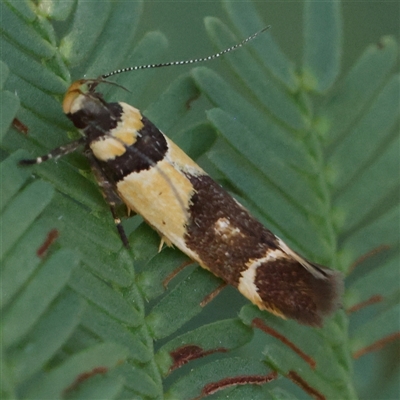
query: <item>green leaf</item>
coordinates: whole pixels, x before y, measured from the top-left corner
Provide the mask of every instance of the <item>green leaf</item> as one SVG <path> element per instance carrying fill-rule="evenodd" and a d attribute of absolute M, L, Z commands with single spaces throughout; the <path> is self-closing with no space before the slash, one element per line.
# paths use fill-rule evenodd
<path fill-rule="evenodd" d="M 359 327 L 359 329 L 354 332 L 351 344 L 352 350 L 358 358 L 360 355 L 361 350 L 365 350 L 369 347 L 391 336 L 398 336 L 398 327 L 399 329 L 398 316 L 400 311 L 400 307 L 398 303 L 398 299 L 396 299 L 396 304 L 385 310 L 376 317 Z"/>
<path fill-rule="evenodd" d="M 219 279 L 199 268 L 181 282 L 153 307 L 150 313 L 146 318 L 146 322 L 150 329 L 154 338 L 159 339 L 170 335 L 174 332 L 186 322 L 201 312 L 202 308 L 200 303 L 222 283 Z M 186 298 L 185 302 L 181 301 Z"/>
<path fill-rule="evenodd" d="M 303 84 L 306 88 L 319 92 L 324 92 L 334 83 L 340 71 L 340 65 L 342 50 L 341 46 L 342 38 L 342 22 L 340 6 L 340 2 L 336 1 L 305 1 L 304 24 L 305 29 L 304 36 L 303 77 Z"/>
<path fill-rule="evenodd" d="M 58 21 L 64 21 L 70 14 L 73 9 L 74 3 L 72 2 L 65 2 L 61 0 L 54 0 L 50 1 L 44 0 L 38 2 L 38 10 L 40 14 L 50 19 Z"/>
<path fill-rule="evenodd" d="M 63 389 L 71 387 L 80 374 L 89 371 L 93 371 L 93 369 L 100 365 L 106 370 L 116 367 L 119 363 L 123 362 L 127 355 L 126 349 L 118 345 L 110 343 L 104 343 L 92 347 L 73 356 L 67 361 L 42 378 L 37 380 L 36 384 L 32 385 L 33 387 L 28 390 L 27 396 L 31 398 L 57 398 Z"/>
<path fill-rule="evenodd" d="M 171 370 L 177 368 L 190 361 L 217 352 L 224 353 L 244 345 L 250 341 L 252 337 L 252 330 L 244 325 L 237 319 L 232 319 L 215 322 L 211 324 L 205 325 L 195 330 L 186 333 L 173 339 L 167 343 L 157 352 L 156 356 L 160 367 L 165 375 Z"/>
<path fill-rule="evenodd" d="M 96 17 L 93 19 L 93 9 L 90 3 L 80 1 L 77 4 L 77 9 L 70 27 L 70 32 L 66 35 L 65 35 L 60 44 L 60 51 L 63 58 L 73 67 L 88 58 L 105 26 L 111 10 L 111 5 L 107 2 L 101 2 L 96 10 Z M 87 21 L 90 19 L 92 23 L 88 24 Z"/>
<path fill-rule="evenodd" d="M 82 319 L 82 326 L 100 338 L 105 341 L 114 341 L 119 343 L 126 347 L 129 351 L 129 356 L 133 359 L 141 363 L 149 362 L 153 356 L 153 354 L 143 341 L 143 335 L 136 334 L 126 327 L 121 326 L 121 324 L 112 317 L 106 314 L 94 306 L 90 306 L 86 311 Z"/>
<path fill-rule="evenodd" d="M 124 381 L 120 378 L 111 376 L 107 376 L 103 374 L 100 374 L 93 377 L 89 381 L 84 382 L 80 385 L 79 389 L 68 395 L 68 399 L 91 399 L 95 400 L 100 398 L 113 399 L 119 399 L 123 391 L 124 385 Z"/>
<path fill-rule="evenodd" d="M 365 51 L 348 73 L 344 79 L 327 99 L 326 104 L 321 111 L 320 116 L 323 121 L 322 125 L 326 127 L 322 132 L 326 139 L 327 145 L 334 146 L 339 139 L 344 139 L 344 136 L 351 125 L 358 120 L 365 107 L 374 97 L 376 93 L 385 81 L 390 76 L 395 63 L 398 50 L 398 46 L 393 37 L 383 37 L 378 44 L 370 45 Z M 330 150 L 329 146 L 326 150 Z"/>
<path fill-rule="evenodd" d="M 225 57 L 230 63 L 231 67 L 243 82 L 245 86 L 257 99 L 264 106 L 278 118 L 282 119 L 294 129 L 300 129 L 304 127 L 306 122 L 298 106 L 290 95 L 271 79 L 266 79 L 265 71 L 255 62 L 249 63 L 251 56 L 247 49 L 241 49 L 241 52 L 234 52 Z M 220 50 L 229 47 L 229 43 L 236 43 L 240 40 L 236 37 L 216 18 L 209 17 L 205 20 L 206 28 L 210 36 Z"/>
<path fill-rule="evenodd" d="M 163 130 L 168 131 L 184 117 L 188 110 L 188 102 L 200 95 L 199 91 L 190 78 L 186 76 L 180 77 L 169 87 L 168 91 L 163 93 L 158 100 L 153 103 L 150 108 L 145 111 L 147 117 Z"/>
<path fill-rule="evenodd" d="M 15 2 L 8 0 L 4 1 L 6 3 L 15 10 L 16 13 L 20 14 L 30 22 L 34 21 L 37 17 L 31 3 L 27 2 Z"/>
<path fill-rule="evenodd" d="M 346 303 L 350 307 L 356 306 L 372 298 L 375 298 L 384 295 L 379 288 L 388 288 L 386 296 L 390 296 L 396 293 L 396 289 L 390 284 L 398 278 L 398 272 L 396 267 L 397 259 L 393 254 L 391 257 L 380 258 L 379 268 L 373 269 L 359 277 L 349 287 L 346 293 Z"/>
<path fill-rule="evenodd" d="M 279 27 L 275 21 L 264 22 L 260 10 L 270 4 L 222 0 L 222 7 L 231 23 L 229 27 L 213 16 L 205 19 L 205 27 L 215 48 L 223 50 L 273 22 L 273 27 L 242 48 L 221 58 L 222 62 L 187 70 L 166 88 L 172 69 L 143 71 L 117 76 L 113 80 L 130 91 L 106 84 L 102 88 L 106 101 L 126 101 L 139 109 L 195 159 L 276 234 L 310 259 L 346 272 L 352 264 L 360 263 L 348 279 L 343 309 L 327 320 L 323 329 L 305 327 L 257 310 L 232 289 L 225 289 L 212 304 L 202 308 L 221 281 L 195 265 L 176 275 L 177 269 L 189 259 L 175 248 L 159 251 L 160 237 L 137 217 L 126 223 L 132 250 L 123 249 L 112 219 L 83 156 L 78 154 L 30 168 L 18 167 L 18 160 L 39 155 L 77 138 L 78 133 L 62 112 L 62 97 L 72 79 L 97 76 L 121 67 L 175 60 L 174 54 L 164 56 L 168 39 L 159 32 L 145 31 L 156 28 L 141 1 L 119 2 L 1 1 L 1 122 L 2 172 L 1 209 L 2 249 L 1 278 L 2 344 L 2 398 L 93 398 L 188 399 L 218 391 L 213 398 L 295 399 L 307 395 L 331 398 L 355 398 L 373 385 L 376 393 L 397 393 L 398 360 L 391 366 L 392 376 L 384 381 L 358 380 L 371 362 L 357 363 L 352 360 L 398 338 L 399 272 L 398 137 L 399 75 L 394 73 L 398 44 L 388 36 L 366 49 L 347 73 L 339 69 L 346 47 L 340 2 L 305 2 L 303 18 L 304 47 L 298 50 L 303 65 L 296 65 L 277 43 Z M 174 10 L 169 15 L 172 24 L 193 19 Z M 26 135 L 11 126 L 15 118 L 29 128 Z M 218 15 L 219 2 L 213 2 L 210 15 Z M 183 52 L 193 54 L 190 40 Z M 365 262 L 366 253 L 375 254 Z"/>
<path fill-rule="evenodd" d="M 176 270 L 177 266 L 181 265 L 190 261 L 184 254 L 178 251 L 169 248 L 164 250 L 155 256 L 147 263 L 138 277 L 137 280 L 143 294 L 147 300 L 151 300 L 163 294 L 166 289 L 163 281 L 166 279 Z"/>
<path fill-rule="evenodd" d="M 71 271 L 77 264 L 77 260 L 69 251 L 60 251 L 55 254 L 43 265 L 30 282 L 28 286 L 20 294 L 17 300 L 12 304 L 3 318 L 4 325 L 2 331 L 3 345 L 9 346 L 22 338 L 32 327 L 38 320 L 44 311 L 62 288 L 66 285 Z M 37 296 L 39 292 L 42 296 Z"/>
<path fill-rule="evenodd" d="M 267 345 L 264 350 L 265 361 L 274 369 L 279 371 L 283 375 L 290 378 L 290 374 L 294 371 L 306 382 L 314 388 L 329 397 L 336 397 L 340 393 L 348 393 L 351 389 L 344 386 L 350 365 L 347 359 L 341 359 L 341 350 L 346 344 L 346 338 L 341 334 L 343 317 L 338 316 L 326 322 L 325 330 L 311 329 L 297 325 L 292 321 L 283 321 L 279 318 L 272 316 L 266 316 L 252 305 L 242 308 L 240 316 L 246 324 L 253 325 L 275 338 L 272 342 Z M 333 359 L 341 360 L 334 368 L 330 367 Z M 282 341 L 288 345 L 282 347 Z"/>
<path fill-rule="evenodd" d="M 342 189 L 335 202 L 335 206 L 342 215 L 343 221 L 340 225 L 340 230 L 345 234 L 371 222 L 371 214 L 377 213 L 384 204 L 386 199 L 398 185 L 398 178 L 391 172 L 397 170 L 399 166 L 399 161 L 397 157 L 400 143 L 398 138 L 394 138 L 390 142 L 390 146 L 386 147 L 375 159 L 373 163 L 365 167 L 359 174 L 352 184 L 347 187 Z M 372 187 L 368 184 L 372 181 L 376 184 Z M 367 205 L 364 199 L 368 199 Z"/>
<path fill-rule="evenodd" d="M 223 389 L 232 385 L 229 381 L 230 377 L 237 374 L 242 378 L 237 380 L 242 384 L 248 382 L 252 382 L 252 378 L 268 381 L 268 378 L 271 372 L 264 364 L 256 361 L 237 358 L 226 358 L 228 359 L 218 360 L 207 364 L 194 370 L 186 376 L 180 379 L 169 389 L 165 395 L 165 399 L 186 399 L 195 398 L 201 395 L 205 396 L 217 390 Z"/>
<path fill-rule="evenodd" d="M 138 310 L 136 310 L 129 304 L 116 292 L 103 282 L 83 269 L 79 269 L 73 274 L 70 281 L 70 286 L 76 291 L 100 308 L 104 310 L 118 320 L 129 326 L 135 327 L 142 323 L 142 318 Z"/>
<path fill-rule="evenodd" d="M 267 385 L 260 386 L 256 385 L 247 385 L 243 386 L 238 386 L 232 390 L 227 389 L 218 396 L 217 392 L 217 398 L 222 400 L 228 396 L 230 400 L 234 400 L 249 399 L 258 400 L 269 399 L 269 398 L 278 400 L 295 400 L 295 397 L 280 389 L 280 392 L 277 391 L 278 388 L 272 389 L 270 392 L 267 388 Z"/>
<path fill-rule="evenodd" d="M 10 8 L 3 3 L 1 6 L 2 16 L 2 32 L 7 37 L 12 37 L 13 42 L 14 41 L 26 51 L 38 57 L 47 59 L 52 57 L 57 49 L 42 36 L 35 25 L 27 23 L 30 19 L 16 13 Z"/>
<path fill-rule="evenodd" d="M 261 36 L 254 42 L 250 45 L 257 51 L 257 57 L 261 60 L 263 65 L 281 82 L 293 93 L 298 89 L 298 78 L 295 71 L 295 66 L 282 51 L 277 44 L 269 32 Z M 233 2 L 229 0 L 223 0 L 223 5 L 228 15 L 237 29 L 239 30 L 243 37 L 247 37 L 254 33 L 257 29 L 261 30 L 266 26 L 264 21 L 262 21 L 258 12 L 252 5 L 251 0 L 246 0 L 238 2 Z"/>
<path fill-rule="evenodd" d="M 334 195 L 338 196 L 340 192 L 348 186 L 352 185 L 353 179 L 356 181 L 359 175 L 368 165 L 373 163 L 383 149 L 387 140 L 391 140 L 391 136 L 394 125 L 398 119 L 397 110 L 398 100 L 400 88 L 400 79 L 399 75 L 395 75 L 385 86 L 367 109 L 363 116 L 340 143 L 335 147 L 330 155 L 328 167 L 335 173 L 331 183 L 335 191 Z M 346 157 L 349 148 L 358 149 L 354 153 L 352 157 Z"/>
<path fill-rule="evenodd" d="M 19 159 L 21 159 L 21 152 L 16 152 L 1 163 L 1 170 L 4 176 L 2 182 L 1 203 L 0 203 L 2 211 L 7 205 L 13 197 L 22 187 L 27 180 L 30 174 L 29 171 L 21 169 L 16 168 L 16 165 Z"/>
<path fill-rule="evenodd" d="M 20 104 L 18 97 L 14 94 L 8 91 L 1 90 L 0 95 L 0 104 L 2 111 L 2 117 L 0 125 L 0 137 L 1 141 L 12 123 Z M 8 74 L 8 70 L 7 65 L 0 61 L 0 70 L 1 76 L 0 78 L 2 82 L 1 87 L 7 78 Z"/>
<path fill-rule="evenodd" d="M 10 232 L 6 235 L 2 235 L 1 248 L 1 258 L 3 258 L 5 254 L 15 243 L 50 202 L 54 192 L 53 188 L 49 184 L 39 181 L 31 184 L 25 188 L 18 195 L 14 197 L 13 201 L 3 212 L 0 228 L 2 232 Z M 18 214 L 16 214 L 16 210 L 18 210 Z"/>
<path fill-rule="evenodd" d="M 45 364 L 49 360 L 53 357 L 55 353 L 65 342 L 80 322 L 86 303 L 74 293 L 70 292 L 66 292 L 49 308 L 29 336 L 28 342 L 24 344 L 24 347 L 16 350 L 13 357 L 15 378 L 16 382 L 22 382 L 41 369 Z"/>

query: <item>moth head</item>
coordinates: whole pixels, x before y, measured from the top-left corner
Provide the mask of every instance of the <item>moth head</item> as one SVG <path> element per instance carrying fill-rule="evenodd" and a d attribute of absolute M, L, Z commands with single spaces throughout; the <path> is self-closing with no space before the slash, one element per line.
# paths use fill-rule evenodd
<path fill-rule="evenodd" d="M 64 97 L 63 104 L 63 110 L 66 115 L 74 114 L 84 108 L 90 100 L 95 99 L 100 102 L 99 94 L 95 92 L 96 87 L 101 81 L 98 79 L 81 79 L 72 83 L 68 89 Z"/>

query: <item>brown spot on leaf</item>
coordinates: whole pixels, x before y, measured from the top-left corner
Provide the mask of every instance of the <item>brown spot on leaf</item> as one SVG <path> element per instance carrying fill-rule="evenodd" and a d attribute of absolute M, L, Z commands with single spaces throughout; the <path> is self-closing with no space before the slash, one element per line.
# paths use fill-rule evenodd
<path fill-rule="evenodd" d="M 272 328 L 268 326 L 259 318 L 255 318 L 252 322 L 252 326 L 255 327 L 276 338 L 291 349 L 297 354 L 306 362 L 307 362 L 313 370 L 316 366 L 316 362 L 313 358 L 306 354 L 292 342 L 284 336 Z"/>
<path fill-rule="evenodd" d="M 373 295 L 368 299 L 362 302 L 356 304 L 346 310 L 348 314 L 358 311 L 361 309 L 371 305 L 374 304 L 381 302 L 384 300 L 384 297 L 380 295 Z"/>
<path fill-rule="evenodd" d="M 45 240 L 42 245 L 38 248 L 36 253 L 38 257 L 43 258 L 44 258 L 49 248 L 59 236 L 59 233 L 57 229 L 52 229 L 47 235 Z"/>
<path fill-rule="evenodd" d="M 314 388 L 312 387 L 302 378 L 294 371 L 290 371 L 287 376 L 290 379 L 300 387 L 307 393 L 312 397 L 317 400 L 325 400 L 326 398 L 325 396 Z"/>
<path fill-rule="evenodd" d="M 395 340 L 400 339 L 400 332 L 396 332 L 383 338 L 366 347 L 362 348 L 353 354 L 353 358 L 356 359 L 370 352 L 379 350 L 391 342 Z"/>
<path fill-rule="evenodd" d="M 185 261 L 177 268 L 172 271 L 163 281 L 163 285 L 165 289 L 166 289 L 170 281 L 182 271 L 185 267 L 190 265 L 194 263 L 192 260 L 189 260 Z"/>
<path fill-rule="evenodd" d="M 219 381 L 208 384 L 202 389 L 201 395 L 195 398 L 194 400 L 198 400 L 202 398 L 213 394 L 218 391 L 225 389 L 231 386 L 244 385 L 251 384 L 262 385 L 276 379 L 278 375 L 277 372 L 274 371 L 266 375 L 246 375 L 226 378 Z"/>
<path fill-rule="evenodd" d="M 225 282 L 222 282 L 218 287 L 206 296 L 203 299 L 200 303 L 200 307 L 204 307 L 216 297 L 227 285 Z"/>
<path fill-rule="evenodd" d="M 192 102 L 196 101 L 200 96 L 200 94 L 198 91 L 196 94 L 192 96 L 186 101 L 185 106 L 188 111 L 189 109 L 190 111 L 191 107 Z"/>
<path fill-rule="evenodd" d="M 383 40 L 382 42 L 381 40 L 377 42 L 376 45 L 379 50 L 383 50 L 385 47 L 385 43 L 384 45 Z"/>
<path fill-rule="evenodd" d="M 96 367 L 91 370 L 92 371 L 82 373 L 78 375 L 74 382 L 68 387 L 64 390 L 64 394 L 65 394 L 78 388 L 79 385 L 83 382 L 96 375 L 100 374 L 104 374 L 108 371 L 108 367 Z"/>
<path fill-rule="evenodd" d="M 362 255 L 353 262 L 349 268 L 349 274 L 352 273 L 355 268 L 369 258 L 370 258 L 383 251 L 391 249 L 389 245 L 382 244 L 376 248 Z"/>
<path fill-rule="evenodd" d="M 14 118 L 12 122 L 13 127 L 19 131 L 20 132 L 26 135 L 28 134 L 29 128 L 24 124 L 17 118 Z"/>
<path fill-rule="evenodd" d="M 173 365 L 170 367 L 169 372 L 171 372 L 176 369 L 179 368 L 187 363 L 192 360 L 204 357 L 211 354 L 218 352 L 227 352 L 228 350 L 222 347 L 213 349 L 205 350 L 200 347 L 196 345 L 186 345 L 173 350 L 170 354 L 174 361 Z"/>

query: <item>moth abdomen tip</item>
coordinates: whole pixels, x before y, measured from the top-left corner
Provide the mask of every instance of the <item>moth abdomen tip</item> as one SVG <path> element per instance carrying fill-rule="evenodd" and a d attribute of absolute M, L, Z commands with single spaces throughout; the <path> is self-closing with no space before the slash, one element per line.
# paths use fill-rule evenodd
<path fill-rule="evenodd" d="M 322 326 L 324 318 L 332 314 L 340 307 L 343 290 L 343 279 L 341 273 L 318 265 L 318 274 L 314 274 L 296 260 L 283 257 L 273 260 L 269 260 L 259 265 L 254 274 L 253 286 L 259 300 L 256 304 L 262 309 L 269 311 L 281 317 L 294 319 L 303 324 L 314 326 Z"/>

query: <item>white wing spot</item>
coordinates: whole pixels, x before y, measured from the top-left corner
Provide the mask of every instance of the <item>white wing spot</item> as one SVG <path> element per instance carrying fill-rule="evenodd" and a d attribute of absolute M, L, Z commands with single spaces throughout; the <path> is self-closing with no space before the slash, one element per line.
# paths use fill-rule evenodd
<path fill-rule="evenodd" d="M 241 235 L 241 233 L 240 229 L 232 225 L 231 224 L 230 220 L 226 218 L 220 218 L 215 222 L 214 226 L 214 230 L 217 234 L 221 236 L 222 240 L 227 241 L 225 240 L 231 239 L 236 236 Z"/>

